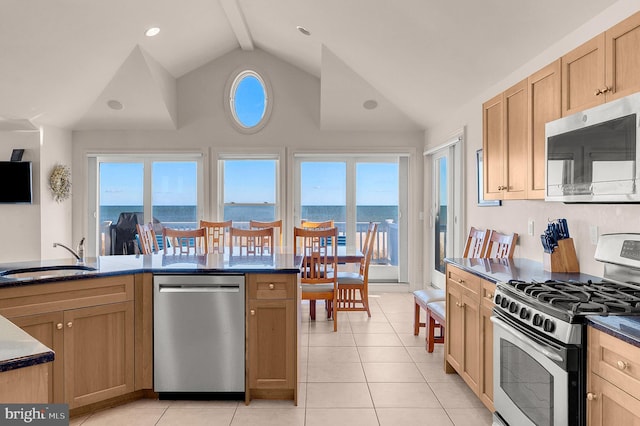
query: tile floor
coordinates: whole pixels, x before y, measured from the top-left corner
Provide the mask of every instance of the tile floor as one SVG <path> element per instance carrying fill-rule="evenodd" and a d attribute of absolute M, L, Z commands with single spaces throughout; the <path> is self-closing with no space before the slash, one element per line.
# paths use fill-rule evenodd
<path fill-rule="evenodd" d="M 404 425 L 474 425 L 491 425 L 491 414 L 457 374 L 448 375 L 443 372 L 443 346 L 438 344 L 433 354 L 427 354 L 424 345 L 424 331 L 417 337 L 413 335 L 413 298 L 411 293 L 394 291 L 377 291 L 372 284 L 370 300 L 372 315 L 370 319 L 364 312 L 341 312 L 338 317 L 338 332 L 334 334 L 332 322 L 319 317 L 314 323 L 308 319 L 308 304 L 303 304 L 299 405 L 295 407 L 291 401 L 273 401 L 255 400 L 247 407 L 243 402 L 227 401 L 173 401 L 141 400 L 125 405 L 100 411 L 70 420 L 72 426 L 119 425 L 197 426 L 202 425 L 215 425 L 238 426 L 242 425 L 279 426 L 291 425 L 312 426 L 329 424 L 333 426 Z"/>

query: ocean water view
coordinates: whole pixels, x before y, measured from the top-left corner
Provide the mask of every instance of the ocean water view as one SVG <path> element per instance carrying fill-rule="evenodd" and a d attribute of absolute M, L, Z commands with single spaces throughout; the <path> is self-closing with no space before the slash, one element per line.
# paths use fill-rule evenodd
<path fill-rule="evenodd" d="M 224 220 L 230 219 L 236 222 L 247 222 L 251 220 L 270 221 L 276 219 L 274 206 L 270 205 L 261 206 L 229 205 L 224 208 Z M 154 221 L 167 222 L 193 223 L 197 222 L 197 206 L 154 206 L 153 211 Z M 390 220 L 395 224 L 398 220 L 398 206 L 357 206 L 357 222 L 385 222 Z M 302 218 L 309 221 L 319 221 L 332 219 L 336 222 L 346 222 L 346 206 L 302 206 Z M 100 206 L 100 222 L 109 221 L 117 223 L 120 212 L 143 212 L 143 206 Z"/>

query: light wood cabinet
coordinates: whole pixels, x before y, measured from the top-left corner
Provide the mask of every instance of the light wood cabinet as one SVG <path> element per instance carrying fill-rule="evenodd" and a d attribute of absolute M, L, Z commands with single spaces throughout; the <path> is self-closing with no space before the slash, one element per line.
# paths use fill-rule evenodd
<path fill-rule="evenodd" d="M 640 12 L 633 15 L 590 40 L 562 57 L 562 115 L 566 116 L 633 93 L 640 91 L 640 38 Z"/>
<path fill-rule="evenodd" d="M 0 291 L 0 313 L 55 351 L 55 361 L 49 364 L 49 402 L 68 403 L 70 409 L 133 392 L 134 388 L 134 328 L 133 275 L 82 280 L 75 280 L 56 283 L 7 288 Z"/>
<path fill-rule="evenodd" d="M 297 406 L 298 331 L 300 318 L 299 309 L 299 293 L 298 276 L 294 274 L 248 274 L 246 278 L 248 299 L 247 322 L 247 387 L 245 395 L 247 405 L 252 398 L 284 399 L 293 399 Z"/>
<path fill-rule="evenodd" d="M 528 89 L 527 80 L 523 80 L 496 97 L 483 104 L 483 136 L 485 191 L 484 195 L 485 199 L 526 199 L 527 164 L 528 152 Z"/>
<path fill-rule="evenodd" d="M 591 426 L 610 425 L 640 425 L 640 373 L 638 369 L 640 365 L 640 349 L 614 337 L 593 328 L 589 326 L 587 335 L 588 347 L 587 402 L 587 424 Z"/>
<path fill-rule="evenodd" d="M 493 305 L 492 296 L 495 285 L 447 263 L 446 300 L 445 357 L 445 371 L 449 373 L 457 372 L 467 384 L 489 409 L 493 411 L 493 327 L 489 319 Z"/>
<path fill-rule="evenodd" d="M 546 123 L 561 118 L 561 61 L 559 59 L 528 77 L 528 116 L 529 120 L 528 127 L 528 141 L 527 180 L 526 199 L 545 199 L 545 150 L 546 142 L 545 127 Z"/>
<path fill-rule="evenodd" d="M 483 403 L 492 411 L 494 411 L 493 400 L 493 325 L 490 320 L 494 305 L 493 300 L 493 296 L 495 289 L 495 284 L 482 280 L 482 297 L 480 307 L 480 371 L 481 375 L 479 383 L 479 396 Z"/>

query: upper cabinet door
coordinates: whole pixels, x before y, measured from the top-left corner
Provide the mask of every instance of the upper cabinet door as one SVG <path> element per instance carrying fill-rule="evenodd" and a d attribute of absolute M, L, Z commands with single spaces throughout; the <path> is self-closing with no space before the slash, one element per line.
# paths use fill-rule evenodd
<path fill-rule="evenodd" d="M 566 116 L 595 106 L 605 102 L 605 95 L 602 91 L 605 85 L 605 38 L 603 33 L 590 40 L 562 57 L 562 115 Z"/>
<path fill-rule="evenodd" d="M 506 166 L 504 170 L 506 174 L 504 181 L 506 187 L 503 192 L 503 199 L 526 199 L 527 158 L 528 154 L 527 144 L 528 134 L 528 110 L 527 81 L 526 79 L 504 91 L 504 112 L 506 155 Z"/>
<path fill-rule="evenodd" d="M 640 91 L 640 11 L 614 26 L 605 32 L 606 66 L 606 100 L 609 101 Z"/>
<path fill-rule="evenodd" d="M 499 200 L 503 199 L 504 173 L 506 155 L 505 151 L 503 118 L 503 95 L 499 94 L 483 104 L 483 143 L 484 159 L 483 163 L 484 189 L 484 200 Z"/>
<path fill-rule="evenodd" d="M 561 78 L 561 61 L 559 59 L 533 74 L 528 78 L 529 128 L 528 148 L 529 152 L 528 166 L 527 199 L 544 199 L 545 195 L 545 147 L 546 143 L 545 128 L 546 123 L 561 118 L 561 92 L 560 88 Z"/>

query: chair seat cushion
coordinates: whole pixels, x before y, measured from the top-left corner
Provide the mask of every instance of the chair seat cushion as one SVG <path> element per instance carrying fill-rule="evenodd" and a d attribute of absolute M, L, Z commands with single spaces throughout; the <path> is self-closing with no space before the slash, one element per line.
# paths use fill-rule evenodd
<path fill-rule="evenodd" d="M 425 305 L 432 302 L 440 301 L 444 301 L 446 298 L 445 291 L 441 289 L 432 288 L 434 289 L 427 289 L 414 291 L 413 293 L 416 300 L 421 302 Z"/>
<path fill-rule="evenodd" d="M 302 293 L 322 293 L 331 292 L 335 289 L 334 288 L 333 284 L 302 284 Z"/>
<path fill-rule="evenodd" d="M 435 301 L 435 302 L 428 303 L 427 308 L 435 314 L 435 316 L 439 317 L 443 319 L 446 319 L 446 302 L 444 301 Z"/>
<path fill-rule="evenodd" d="M 338 272 L 337 279 L 338 277 L 338 283 L 341 284 L 363 284 L 364 281 L 362 276 L 358 273 L 352 272 Z"/>

